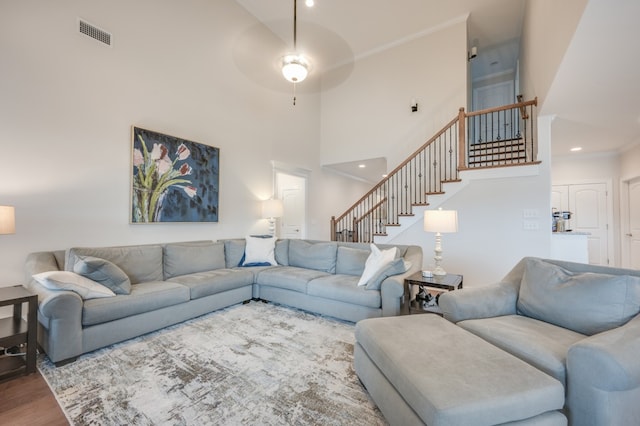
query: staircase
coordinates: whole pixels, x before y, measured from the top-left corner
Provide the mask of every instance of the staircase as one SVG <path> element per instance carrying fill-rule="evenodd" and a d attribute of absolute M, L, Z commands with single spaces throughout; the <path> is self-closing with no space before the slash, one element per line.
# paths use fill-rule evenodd
<path fill-rule="evenodd" d="M 411 218 L 428 208 L 432 199 L 445 197 L 446 191 L 455 192 L 464 184 L 460 178 L 460 172 L 466 170 L 535 164 L 537 151 L 535 132 L 535 109 L 538 100 L 523 101 L 520 96 L 515 104 L 468 113 L 462 107 L 454 118 L 359 200 L 340 216 L 331 218 L 331 239 L 335 241 L 360 242 L 373 242 L 376 236 L 388 236 L 392 229 L 400 227 L 407 218 Z"/>

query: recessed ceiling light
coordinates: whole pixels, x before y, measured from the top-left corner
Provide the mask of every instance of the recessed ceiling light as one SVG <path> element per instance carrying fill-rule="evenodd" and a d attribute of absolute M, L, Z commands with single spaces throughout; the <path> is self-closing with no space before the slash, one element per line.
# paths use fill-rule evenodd
<path fill-rule="evenodd" d="M 383 174 L 382 177 L 385 178 L 388 176 L 387 174 Z"/>
<path fill-rule="evenodd" d="M 364 168 L 367 166 L 364 164 L 359 164 L 358 168 L 359 167 L 360 168 Z"/>
<path fill-rule="evenodd" d="M 582 150 L 582 147 L 574 147 L 569 150 L 572 152 L 577 152 Z"/>
<path fill-rule="evenodd" d="M 314 0 L 306 0 L 305 3 L 307 7 L 313 7 L 314 5 Z"/>

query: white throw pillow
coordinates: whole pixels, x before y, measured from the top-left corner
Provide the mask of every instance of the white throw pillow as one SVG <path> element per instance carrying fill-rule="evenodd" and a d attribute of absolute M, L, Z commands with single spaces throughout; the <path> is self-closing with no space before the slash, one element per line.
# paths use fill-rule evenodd
<path fill-rule="evenodd" d="M 51 290 L 69 290 L 77 293 L 84 299 L 111 297 L 115 296 L 114 292 L 108 288 L 96 282 L 70 271 L 49 271 L 33 275 L 33 278 L 43 286 Z"/>
<path fill-rule="evenodd" d="M 277 265 L 275 258 L 275 247 L 276 237 L 256 237 L 246 236 L 245 257 L 243 265 L 266 263 L 273 265 Z"/>
<path fill-rule="evenodd" d="M 372 278 L 380 271 L 386 267 L 396 258 L 398 251 L 397 247 L 392 247 L 391 249 L 383 250 L 378 249 L 376 245 L 371 243 L 371 253 L 365 263 L 365 267 L 362 275 L 357 285 L 360 286 L 365 286 L 371 278 Z"/>

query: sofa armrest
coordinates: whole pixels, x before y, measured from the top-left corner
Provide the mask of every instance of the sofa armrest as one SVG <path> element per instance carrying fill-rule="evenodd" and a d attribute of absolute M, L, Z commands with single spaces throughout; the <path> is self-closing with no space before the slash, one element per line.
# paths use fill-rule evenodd
<path fill-rule="evenodd" d="M 569 375 L 581 376 L 580 381 L 603 391 L 622 391 L 634 388 L 640 387 L 640 363 L 638 359 L 640 352 L 640 314 L 624 325 L 611 330 L 593 335 L 578 342 L 569 349 L 567 357 L 567 367 Z"/>
<path fill-rule="evenodd" d="M 516 283 L 503 281 L 495 284 L 480 287 L 468 288 L 442 293 L 439 299 L 439 305 L 443 313 L 445 319 L 455 323 L 463 320 L 493 317 L 507 315 L 511 315 L 516 313 L 516 304 L 518 296 L 519 287 Z"/>
<path fill-rule="evenodd" d="M 382 316 L 395 316 L 400 315 L 403 301 L 405 288 L 404 283 L 405 278 L 419 271 L 422 266 L 422 249 L 418 246 L 409 246 L 404 256 L 404 260 L 410 262 L 411 266 L 407 271 L 401 274 L 388 277 L 382 282 L 381 287 Z"/>
<path fill-rule="evenodd" d="M 636 424 L 640 414 L 640 364 L 637 359 L 640 352 L 640 314 L 623 326 L 585 338 L 572 346 L 569 350 L 567 356 L 567 408 L 572 424 L 615 425 Z"/>
<path fill-rule="evenodd" d="M 56 362 L 77 356 L 82 352 L 82 318 L 83 300 L 76 292 L 62 290 L 51 290 L 46 288 L 32 278 L 36 273 L 58 270 L 58 265 L 53 252 L 40 252 L 29 254 L 25 263 L 27 279 L 25 287 L 32 292 L 38 294 L 38 320 L 41 325 L 41 330 L 38 334 L 38 342 L 44 349 L 51 360 Z"/>

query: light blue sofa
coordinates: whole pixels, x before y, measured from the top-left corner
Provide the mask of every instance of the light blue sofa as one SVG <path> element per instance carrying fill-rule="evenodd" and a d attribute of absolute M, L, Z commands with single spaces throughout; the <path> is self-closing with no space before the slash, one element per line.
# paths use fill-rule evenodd
<path fill-rule="evenodd" d="M 564 410 L 571 426 L 625 426 L 640 423 L 640 271 L 534 258 L 523 258 L 501 282 L 493 285 L 467 288 L 442 295 L 439 300 L 445 319 L 525 361 L 562 383 L 566 393 Z"/>
<path fill-rule="evenodd" d="M 79 355 L 235 304 L 257 299 L 279 303 L 354 322 L 365 318 L 399 315 L 404 292 L 404 277 L 418 271 L 422 264 L 422 249 L 417 246 L 397 246 L 400 254 L 412 266 L 405 273 L 384 278 L 378 289 L 367 289 L 357 284 L 370 251 L 368 244 L 299 240 L 277 240 L 275 250 L 276 266 L 239 267 L 245 251 L 245 239 L 232 239 L 215 242 L 209 241 L 112 247 L 74 248 L 63 250 L 31 253 L 26 260 L 26 288 L 39 295 L 39 318 L 38 343 L 52 361 L 58 365 L 75 360 Z M 48 289 L 31 277 L 36 274 L 49 271 L 72 270 L 79 256 L 105 259 L 119 267 L 131 281 L 130 293 L 84 300 L 74 291 Z"/>

